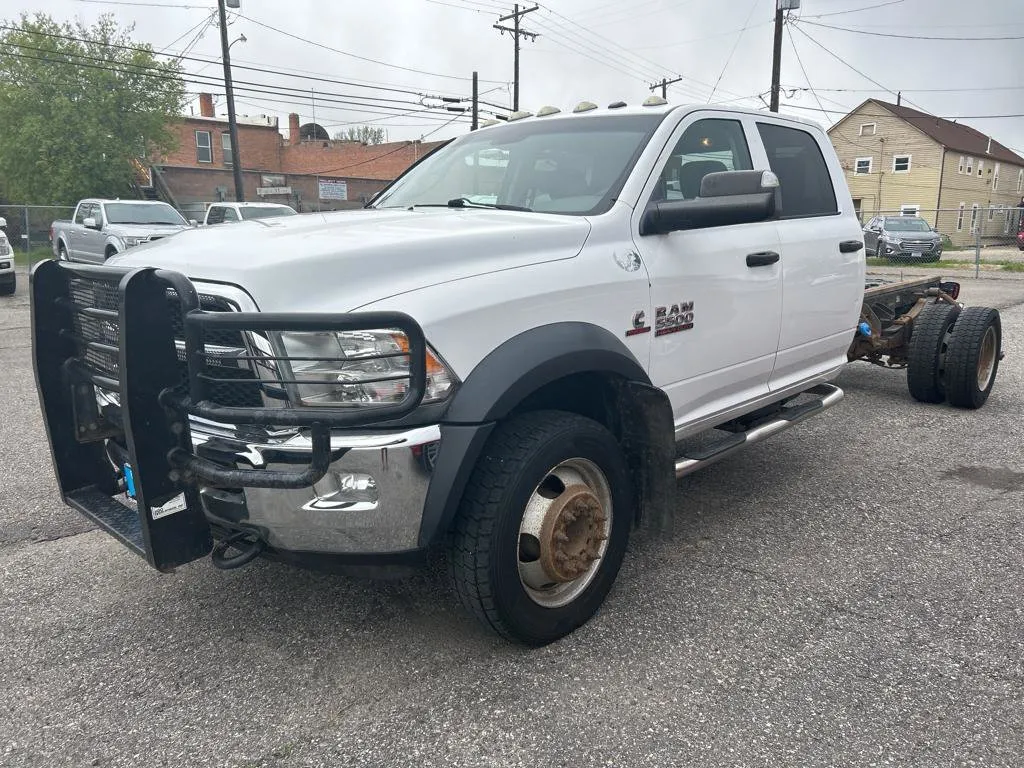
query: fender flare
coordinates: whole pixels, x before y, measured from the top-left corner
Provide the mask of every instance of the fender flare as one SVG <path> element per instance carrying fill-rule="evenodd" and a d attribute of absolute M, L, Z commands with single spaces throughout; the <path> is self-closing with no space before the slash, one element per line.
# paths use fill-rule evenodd
<path fill-rule="evenodd" d="M 671 408 L 664 393 L 652 385 L 646 372 L 624 343 L 604 328 L 583 322 L 564 322 L 534 328 L 511 338 L 490 353 L 476 366 L 456 393 L 445 414 L 441 428 L 441 442 L 424 505 L 418 544 L 424 547 L 437 543 L 447 533 L 473 469 L 498 421 L 506 417 L 526 398 L 546 385 L 573 374 L 588 373 L 612 374 L 623 382 L 622 397 L 629 397 L 629 391 L 651 392 L 656 405 L 645 410 L 644 428 L 665 434 L 646 442 L 656 444 L 657 468 L 652 468 L 650 481 L 661 483 L 661 476 L 674 480 L 671 469 L 665 470 L 664 461 L 670 468 L 673 446 Z M 641 497 L 652 500 L 650 492 L 645 490 Z M 667 431 L 658 428 L 658 424 L 668 424 Z M 661 500 L 664 490 L 655 494 Z"/>

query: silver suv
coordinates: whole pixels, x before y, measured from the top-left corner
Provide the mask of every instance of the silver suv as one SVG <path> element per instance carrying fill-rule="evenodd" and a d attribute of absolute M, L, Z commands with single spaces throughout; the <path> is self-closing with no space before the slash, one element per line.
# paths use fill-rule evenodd
<path fill-rule="evenodd" d="M 940 260 L 942 252 L 942 237 L 922 218 L 914 216 L 879 216 L 870 220 L 864 231 L 864 237 L 866 253 L 872 256 L 887 258 L 894 261 L 910 261 L 935 262 Z"/>

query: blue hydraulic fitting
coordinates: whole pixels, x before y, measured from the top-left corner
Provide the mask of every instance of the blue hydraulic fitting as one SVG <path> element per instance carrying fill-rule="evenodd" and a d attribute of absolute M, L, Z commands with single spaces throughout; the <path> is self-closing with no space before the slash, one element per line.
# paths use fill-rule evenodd
<path fill-rule="evenodd" d="M 861 321 L 858 326 L 858 330 L 862 336 L 870 337 L 872 334 L 870 325 L 866 322 Z"/>

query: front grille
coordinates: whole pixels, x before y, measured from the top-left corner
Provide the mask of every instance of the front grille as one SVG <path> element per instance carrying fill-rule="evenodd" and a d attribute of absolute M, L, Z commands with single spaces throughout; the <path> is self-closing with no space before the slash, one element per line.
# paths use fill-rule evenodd
<path fill-rule="evenodd" d="M 905 251 L 922 252 L 928 252 L 933 251 L 937 244 L 933 241 L 918 241 L 904 240 L 901 244 L 901 249 Z"/>
<path fill-rule="evenodd" d="M 207 332 L 205 338 L 208 354 L 206 360 L 207 372 L 213 377 L 231 382 L 207 382 L 207 398 L 225 407 L 261 407 L 263 403 L 258 382 L 247 361 L 232 358 L 246 354 L 245 342 L 240 331 L 214 329 Z M 90 369 L 110 378 L 120 378 L 116 350 L 120 345 L 119 320 L 115 317 L 102 317 L 99 313 L 75 312 L 73 316 L 74 331 L 86 344 L 82 359 Z M 79 307 L 117 313 L 119 308 L 119 292 L 117 284 L 74 277 L 70 281 L 70 299 Z M 167 309 L 178 349 L 179 379 L 175 388 L 183 393 L 188 391 L 187 363 L 185 359 L 183 322 L 177 295 L 168 290 Z M 222 297 L 200 294 L 201 309 L 208 312 L 223 312 L 238 311 L 234 305 Z"/>

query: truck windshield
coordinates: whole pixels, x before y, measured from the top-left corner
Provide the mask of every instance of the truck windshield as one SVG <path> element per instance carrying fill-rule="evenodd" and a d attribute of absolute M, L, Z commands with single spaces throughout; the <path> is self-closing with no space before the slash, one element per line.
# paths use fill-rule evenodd
<path fill-rule="evenodd" d="M 623 115 L 594 117 L 536 118 L 490 128 L 458 138 L 409 170 L 372 204 L 377 208 L 408 208 L 416 206 L 491 207 L 574 215 L 595 215 L 609 210 L 646 143 L 665 115 L 661 114 Z"/>
<path fill-rule="evenodd" d="M 107 203 L 105 207 L 107 222 L 111 224 L 162 224 L 186 226 L 187 222 L 176 210 L 169 205 L 161 203 L 155 204 Z"/>
<path fill-rule="evenodd" d="M 242 220 L 258 219 L 270 217 L 297 215 L 295 210 L 287 206 L 266 206 L 254 207 L 242 206 L 240 209 Z"/>
<path fill-rule="evenodd" d="M 909 217 L 894 217 L 892 218 L 886 218 L 884 229 L 888 231 L 923 232 L 931 232 L 931 228 L 924 219 Z"/>

